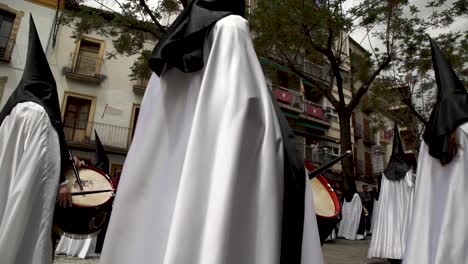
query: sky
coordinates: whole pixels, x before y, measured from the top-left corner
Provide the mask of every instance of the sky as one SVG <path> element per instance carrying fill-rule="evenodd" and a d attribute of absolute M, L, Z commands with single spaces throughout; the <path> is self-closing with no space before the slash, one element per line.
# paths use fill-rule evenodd
<path fill-rule="evenodd" d="M 456 19 L 456 20 L 451 27 L 443 29 L 429 31 L 428 34 L 435 37 L 442 33 L 446 33 L 450 31 L 460 31 L 468 29 L 468 16 Z M 117 1 L 121 3 L 125 2 L 127 0 L 85 0 L 85 4 L 98 8 L 107 9 L 109 8 L 117 12 L 121 12 Z M 365 30 L 357 30 L 351 33 L 351 37 L 363 46 L 367 50 L 371 51 L 370 45 Z M 410 0 L 410 2 L 418 7 L 421 11 L 420 16 L 424 17 L 428 16 L 431 12 L 431 10 L 424 7 L 428 0 Z M 349 8 L 361 2 L 361 0 L 348 0 L 346 3 L 345 8 Z M 153 6 L 161 0 L 147 0 L 148 6 Z M 162 21 L 163 25 L 169 23 L 169 21 L 173 21 L 173 17 L 166 20 Z M 375 40 L 374 42 L 371 37 L 372 46 L 379 47 Z M 448 3 L 449 5 L 455 1 L 449 0 Z"/>

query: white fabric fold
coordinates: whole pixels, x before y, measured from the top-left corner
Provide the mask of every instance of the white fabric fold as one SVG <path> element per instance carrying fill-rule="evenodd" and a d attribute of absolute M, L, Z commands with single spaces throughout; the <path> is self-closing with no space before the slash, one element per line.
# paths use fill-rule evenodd
<path fill-rule="evenodd" d="M 468 226 L 466 222 L 468 218 L 468 205 L 467 201 L 468 185 L 468 157 L 467 153 L 468 143 L 468 122 L 457 128 L 457 142 L 460 146 L 456 157 L 447 166 L 442 166 L 440 162 L 429 155 L 427 144 L 423 142 L 419 154 L 412 216 L 404 259 L 404 263 L 408 264 L 419 263 L 431 264 L 460 263 L 468 263 Z"/>
<path fill-rule="evenodd" d="M 63 235 L 57 245 L 55 252 L 56 255 L 65 255 L 74 257 L 78 257 L 84 259 L 90 257 L 95 257 L 100 255 L 95 253 L 97 238 L 96 236 L 83 239 L 70 238 L 65 235 Z"/>
<path fill-rule="evenodd" d="M 126 160 L 108 229 L 101 259 L 102 264 L 154 263 L 165 264 L 270 264 L 279 263 L 283 193 L 283 143 L 280 129 L 262 71 L 251 42 L 247 21 L 240 17 L 231 15 L 217 22 L 205 43 L 205 67 L 202 71 L 186 74 L 174 68 L 163 73 L 160 79 L 154 75 L 151 79 L 145 94 L 133 142 Z M 303 245 L 303 264 L 323 263 L 311 193 L 308 189 Z"/>
<path fill-rule="evenodd" d="M 410 169 L 404 178 L 398 181 L 390 181 L 383 174 L 379 199 L 379 205 L 373 215 L 375 218 L 368 254 L 368 258 L 379 258 L 402 259 L 404 254 L 407 224 L 406 223 L 409 219 L 412 191 L 413 185 L 412 181 L 414 172 Z"/>
<path fill-rule="evenodd" d="M 359 226 L 362 209 L 362 203 L 359 194 L 355 193 L 351 201 L 347 202 L 345 199 L 342 206 L 342 220 L 341 220 L 337 237 L 343 237 L 349 240 L 357 240 L 357 231 Z"/>
<path fill-rule="evenodd" d="M 60 169 L 60 152 L 58 136 L 52 125 L 46 112 L 42 106 L 32 102 L 27 102 L 16 105 L 0 126 L 0 264 L 52 264 L 52 247 L 51 234 L 53 214 L 58 185 Z"/>

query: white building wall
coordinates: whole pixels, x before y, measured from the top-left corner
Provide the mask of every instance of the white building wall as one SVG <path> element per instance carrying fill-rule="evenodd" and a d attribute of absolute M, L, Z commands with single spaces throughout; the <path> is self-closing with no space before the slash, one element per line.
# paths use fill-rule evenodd
<path fill-rule="evenodd" d="M 56 10 L 52 8 L 47 7 L 22 0 L 0 0 L 0 8 L 3 9 L 7 7 L 23 13 L 17 34 L 15 44 L 10 62 L 0 62 L 0 77 L 8 77 L 2 94 L 0 94 L 0 109 L 2 108 L 11 94 L 16 88 L 21 79 L 26 61 L 29 30 L 29 17 L 32 13 L 40 39 L 44 50 L 46 50 L 47 44 L 49 42 L 54 22 Z"/>
<path fill-rule="evenodd" d="M 130 69 L 137 57 L 136 55 L 128 57 L 124 56 L 119 56 L 115 59 L 107 59 L 104 55 L 100 73 L 106 76 L 106 79 L 99 84 L 94 84 L 83 81 L 72 80 L 66 77 L 63 73 L 63 69 L 71 64 L 71 57 L 75 50 L 77 44 L 75 39 L 71 37 L 73 30 L 72 28 L 63 26 L 59 28 L 56 44 L 49 56 L 49 62 L 56 78 L 57 85 L 61 104 L 66 91 L 83 95 L 91 96 L 96 98 L 96 108 L 94 114 L 94 122 L 123 127 L 130 127 L 133 105 L 141 103 L 142 96 L 138 95 L 133 92 L 133 84 L 129 77 Z M 104 41 L 104 53 L 113 52 L 112 39 L 103 37 L 96 34 L 89 34 L 85 36 Z M 102 117 L 106 105 L 119 110 L 119 114 L 106 114 Z M 64 110 L 64 106 L 62 106 L 62 111 Z"/>

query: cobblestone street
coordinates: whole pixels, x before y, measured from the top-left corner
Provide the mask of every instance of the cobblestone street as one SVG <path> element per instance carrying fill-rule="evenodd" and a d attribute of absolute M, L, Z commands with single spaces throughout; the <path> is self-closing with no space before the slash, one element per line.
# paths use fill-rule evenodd
<path fill-rule="evenodd" d="M 362 241 L 351 241 L 339 239 L 332 242 L 326 243 L 323 248 L 323 252 L 325 259 L 325 264 L 384 264 L 388 262 L 381 260 L 371 260 L 367 259 L 367 253 L 369 242 L 371 240 L 367 239 Z M 61 256 L 57 256 L 54 264 L 97 264 L 99 259 L 97 258 L 82 259 L 65 257 Z M 131 264 L 141 264 L 139 263 L 128 263 Z"/>

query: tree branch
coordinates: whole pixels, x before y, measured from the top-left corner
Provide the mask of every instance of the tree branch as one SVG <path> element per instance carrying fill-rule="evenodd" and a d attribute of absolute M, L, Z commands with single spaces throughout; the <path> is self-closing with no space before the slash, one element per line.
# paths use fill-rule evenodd
<path fill-rule="evenodd" d="M 367 92 L 370 86 L 375 79 L 381 72 L 381 71 L 389 65 L 392 60 L 392 56 L 387 56 L 386 58 L 378 68 L 377 70 L 373 72 L 373 73 L 366 82 L 365 81 L 354 95 L 352 99 L 347 106 L 348 110 L 353 110 L 358 104 L 363 95 Z"/>
<path fill-rule="evenodd" d="M 144 10 L 150 17 L 155 24 L 159 29 L 161 32 L 165 33 L 166 31 L 165 27 L 164 27 L 161 25 L 156 17 L 146 3 L 146 1 L 144 0 L 140 0 L 139 2 L 141 6 L 142 6 Z"/>

